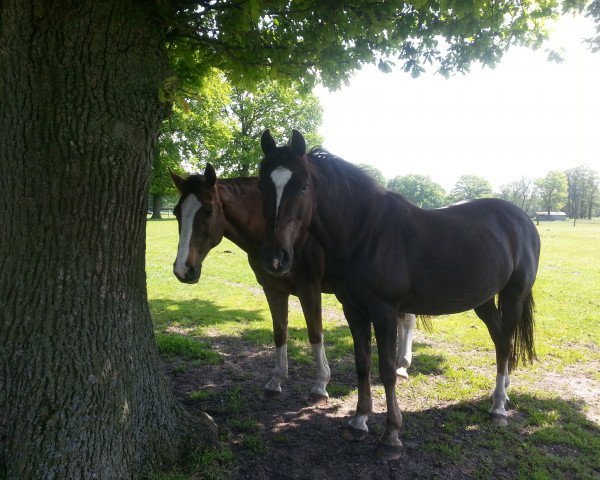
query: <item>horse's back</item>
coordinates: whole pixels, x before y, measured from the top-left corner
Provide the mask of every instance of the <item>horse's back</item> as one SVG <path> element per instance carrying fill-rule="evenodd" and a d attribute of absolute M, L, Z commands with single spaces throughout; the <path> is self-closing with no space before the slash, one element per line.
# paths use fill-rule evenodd
<path fill-rule="evenodd" d="M 434 210 L 423 210 L 416 207 L 411 211 L 410 220 L 399 227 L 411 232 L 407 243 L 407 233 L 398 234 L 398 238 L 404 242 L 404 260 L 407 265 L 406 296 L 406 310 L 421 313 L 437 314 L 458 312 L 473 308 L 487 301 L 504 288 L 513 278 L 520 277 L 525 288 L 531 288 L 536 275 L 539 256 L 539 237 L 535 225 L 523 211 L 511 203 L 498 199 L 480 199 Z"/>

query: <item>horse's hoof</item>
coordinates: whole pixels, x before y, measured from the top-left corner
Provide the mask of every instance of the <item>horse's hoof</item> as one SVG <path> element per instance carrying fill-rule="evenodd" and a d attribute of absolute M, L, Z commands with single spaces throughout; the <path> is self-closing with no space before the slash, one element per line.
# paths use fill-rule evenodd
<path fill-rule="evenodd" d="M 342 438 L 348 441 L 352 442 L 357 441 L 361 441 L 365 439 L 368 433 L 368 431 L 360 429 L 355 428 L 347 424 L 342 433 Z"/>
<path fill-rule="evenodd" d="M 307 402 L 309 405 L 318 407 L 326 405 L 328 401 L 329 397 L 325 395 L 320 394 L 311 392 L 307 398 Z"/>
<path fill-rule="evenodd" d="M 397 460 L 401 457 L 402 451 L 402 444 L 399 440 L 399 445 L 392 445 L 381 443 L 379 443 L 375 453 L 377 460 L 384 462 Z"/>
<path fill-rule="evenodd" d="M 493 424 L 497 426 L 504 427 L 508 426 L 508 422 L 507 415 L 503 414 L 493 413 L 490 412 L 490 417 L 492 421 Z"/>
<path fill-rule="evenodd" d="M 265 399 L 270 399 L 268 400 L 280 398 L 281 394 L 281 391 L 266 389 L 268 388 L 264 388 L 263 391 L 263 395 Z"/>
<path fill-rule="evenodd" d="M 406 368 L 402 367 L 401 367 L 397 369 L 396 373 L 399 380 L 408 380 L 409 377 Z"/>

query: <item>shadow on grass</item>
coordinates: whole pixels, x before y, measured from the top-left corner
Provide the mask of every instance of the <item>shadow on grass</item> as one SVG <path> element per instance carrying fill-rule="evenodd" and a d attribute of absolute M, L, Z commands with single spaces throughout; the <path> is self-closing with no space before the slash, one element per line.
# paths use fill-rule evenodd
<path fill-rule="evenodd" d="M 353 356 L 349 355 L 332 362 L 331 399 L 326 406 L 319 408 L 307 406 L 306 399 L 315 377 L 314 366 L 290 361 L 290 374 L 280 398 L 266 401 L 262 395 L 262 387 L 272 374 L 272 353 L 241 338 L 223 336 L 212 339 L 227 359 L 223 365 L 209 365 L 183 373 L 171 372 L 169 376 L 174 386 L 185 385 L 189 393 L 179 390 L 180 398 L 192 412 L 205 411 L 212 415 L 219 426 L 223 446 L 233 453 L 235 464 L 227 478 L 238 479 L 263 478 L 351 479 L 358 478 L 398 479 L 429 478 L 462 479 L 466 478 L 537 479 L 575 478 L 580 479 L 600 478 L 600 427 L 586 419 L 580 403 L 558 398 L 542 398 L 512 390 L 508 427 L 496 427 L 487 416 L 491 401 L 488 395 L 448 405 L 446 401 L 438 407 L 421 409 L 418 398 L 402 405 L 404 421 L 400 436 L 404 446 L 400 460 L 387 464 L 375 463 L 374 453 L 385 424 L 385 413 L 380 402 L 369 420 L 370 432 L 363 442 L 348 443 L 339 437 L 355 405 L 356 397 L 340 398 L 352 393 L 356 384 Z M 203 394 L 188 395 L 193 390 Z"/>
<path fill-rule="evenodd" d="M 385 423 L 385 413 L 371 414 L 369 424 L 370 432 L 364 442 L 348 443 L 339 436 L 349 417 L 340 413 L 336 405 L 316 409 L 297 403 L 290 397 L 258 406 L 255 398 L 245 393 L 237 405 L 242 405 L 233 416 L 227 410 L 215 417 L 237 460 L 239 470 L 231 478 L 248 479 L 267 471 L 267 478 L 362 478 L 403 479 L 407 478 L 484 479 L 595 479 L 600 473 L 600 427 L 586 419 L 577 403 L 559 399 L 541 399 L 531 395 L 515 394 L 508 427 L 495 427 L 488 418 L 489 398 L 483 397 L 443 407 L 417 411 L 406 410 L 400 436 L 404 445 L 401 459 L 386 465 L 376 462 L 374 454 Z M 263 447 L 259 455 L 246 447 L 238 434 L 230 428 L 239 418 L 252 419 L 257 426 L 259 440 Z M 548 418 L 539 423 L 540 411 Z"/>
<path fill-rule="evenodd" d="M 221 324 L 227 322 L 232 322 L 239 323 L 241 327 L 245 324 L 264 320 L 262 313 L 256 310 L 238 309 L 224 309 L 220 307 L 213 302 L 207 300 L 179 301 L 168 299 L 152 299 L 149 303 L 155 329 L 164 330 L 174 326 L 186 328 L 203 327 Z"/>
<path fill-rule="evenodd" d="M 175 343 L 178 349 L 169 348 L 170 355 L 178 355 L 184 360 L 194 358 L 187 353 L 189 349 L 178 336 L 190 336 L 225 355 L 234 358 L 239 352 L 243 352 L 246 344 L 260 348 L 271 357 L 274 344 L 272 328 L 265 327 L 259 323 L 265 322 L 264 313 L 256 310 L 224 309 L 213 302 L 206 300 L 196 300 L 176 301 L 168 299 L 154 299 L 149 302 L 159 345 L 163 343 Z M 347 324 L 326 328 L 324 334 L 326 354 L 333 368 L 349 373 L 354 374 L 353 340 Z M 288 353 L 291 365 L 298 364 L 309 365 L 314 370 L 313 352 L 309 342 L 306 327 L 289 326 L 288 331 Z M 410 374 L 436 375 L 443 374 L 446 368 L 443 353 L 439 354 L 424 353 L 427 346 L 420 343 L 413 343 L 414 354 Z M 203 327 L 214 327 L 217 334 L 204 338 L 193 330 Z M 372 369 L 376 376 L 378 365 L 377 347 L 374 343 L 372 350 Z M 230 338 L 227 342 L 217 345 L 219 337 Z M 225 333 L 227 329 L 235 331 L 239 338 Z M 222 334 L 218 326 L 227 324 Z M 169 332 L 165 338 L 158 338 L 163 332 Z M 345 390 L 340 386 L 340 392 Z"/>
<path fill-rule="evenodd" d="M 330 403 L 322 408 L 307 407 L 306 398 L 314 382 L 316 371 L 305 327 L 289 327 L 289 377 L 278 400 L 265 401 L 261 388 L 271 378 L 273 371 L 272 330 L 255 323 L 264 319 L 259 312 L 220 308 L 208 301 L 175 302 L 168 300 L 153 300 L 150 307 L 161 315 L 156 327 L 162 330 L 174 325 L 207 326 L 234 321 L 240 324 L 236 335 L 218 334 L 201 340 L 225 359 L 221 365 L 198 365 L 191 361 L 183 368 L 167 359 L 165 370 L 178 397 L 192 412 L 202 410 L 209 412 L 221 427 L 221 437 L 235 455 L 237 468 L 230 478 L 363 478 L 504 478 L 509 479 L 600 478 L 600 427 L 586 419 L 581 404 L 558 398 L 540 398 L 512 390 L 509 426 L 503 429 L 493 425 L 487 416 L 491 403 L 488 395 L 449 405 L 446 400 L 439 408 L 421 409 L 418 398 L 400 406 L 404 409 L 404 424 L 401 433 L 404 448 L 401 460 L 386 465 L 374 464 L 373 453 L 384 427 L 385 415 L 381 410 L 371 416 L 369 434 L 364 442 L 347 443 L 339 437 L 356 400 L 352 394 L 356 386 L 351 335 L 346 324 L 326 329 L 325 342 L 331 368 Z M 444 353 L 424 353 L 429 346 L 415 342 L 411 375 L 443 376 L 446 372 Z M 376 371 L 376 348 L 373 348 L 373 364 Z M 374 384 L 378 383 L 378 375 L 373 373 Z"/>
<path fill-rule="evenodd" d="M 325 342 L 332 373 L 329 404 L 322 408 L 307 407 L 306 398 L 316 376 L 314 363 L 305 328 L 289 327 L 290 372 L 280 399 L 267 401 L 262 396 L 262 387 L 271 377 L 273 370 L 272 330 L 255 324 L 264 319 L 259 312 L 220 308 L 208 301 L 178 302 L 167 300 L 152 300 L 153 314 L 159 313 L 158 330 L 176 325 L 207 326 L 234 321 L 240 323 L 236 335 L 218 334 L 202 340 L 225 360 L 219 365 L 199 365 L 192 362 L 182 368 L 165 359 L 165 370 L 177 395 L 192 412 L 203 410 L 211 414 L 221 428 L 221 438 L 234 455 L 236 465 L 229 478 L 243 479 L 258 478 L 380 478 L 384 479 L 425 478 L 498 478 L 509 479 L 600 478 L 600 427 L 586 419 L 582 404 L 544 394 L 539 397 L 518 392 L 518 388 L 512 389 L 508 428 L 493 426 L 488 417 L 491 402 L 488 395 L 448 405 L 447 400 L 434 408 L 422 409 L 417 398 L 404 405 L 404 424 L 401 433 L 404 449 L 400 460 L 386 465 L 375 463 L 373 455 L 379 435 L 384 431 L 385 415 L 380 409 L 370 417 L 370 434 L 364 442 L 346 443 L 339 436 L 357 398 L 345 398 L 354 391 L 356 383 L 351 335 L 346 325 L 326 329 Z M 408 373 L 443 377 L 446 372 L 444 353 L 436 354 L 425 353 L 426 345 L 415 342 L 413 364 Z M 376 351 L 374 347 L 373 362 L 376 366 Z"/>

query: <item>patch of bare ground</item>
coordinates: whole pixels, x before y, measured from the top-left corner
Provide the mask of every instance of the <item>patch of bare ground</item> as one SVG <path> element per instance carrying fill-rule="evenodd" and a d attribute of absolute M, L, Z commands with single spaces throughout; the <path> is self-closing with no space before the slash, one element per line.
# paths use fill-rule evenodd
<path fill-rule="evenodd" d="M 393 478 L 419 478 L 424 468 L 406 455 L 403 462 L 395 462 L 387 465 L 375 463 L 373 454 L 377 435 L 373 432 L 362 443 L 346 443 L 340 436 L 345 420 L 353 411 L 356 399 L 330 399 L 327 405 L 321 408 L 309 406 L 306 401 L 314 373 L 307 365 L 290 365 L 289 377 L 279 398 L 268 400 L 263 398 L 262 387 L 270 378 L 272 371 L 272 352 L 235 340 L 218 339 L 216 347 L 225 357 L 225 364 L 191 369 L 182 372 L 167 363 L 163 366 L 180 400 L 192 411 L 204 410 L 213 417 L 238 458 L 237 469 L 231 477 L 237 479 L 270 479 Z M 255 420 L 266 448 L 259 454 L 243 447 L 243 437 L 228 427 L 235 418 L 251 418 Z M 227 403 L 228 393 L 236 389 L 243 399 L 241 410 L 232 414 Z M 348 368 L 339 369 L 332 365 L 337 383 L 353 384 L 352 373 L 348 373 Z M 208 399 L 199 402 L 190 399 L 189 393 L 199 390 L 212 392 Z M 384 420 L 380 413 L 373 415 L 372 423 L 381 424 Z M 382 412 L 381 402 L 375 398 L 375 412 Z M 371 426 L 372 431 L 381 432 L 380 428 Z M 429 472 L 424 478 L 431 478 Z"/>
<path fill-rule="evenodd" d="M 552 392 L 564 399 L 571 399 L 581 405 L 583 412 L 588 419 L 600 425 L 600 382 L 581 373 L 583 371 L 600 371 L 600 364 L 596 363 L 574 366 L 569 366 L 559 373 L 551 371 L 546 372 L 536 380 L 536 387 L 548 392 Z"/>
<path fill-rule="evenodd" d="M 548 363 L 548 370 L 540 375 L 536 375 L 534 387 L 545 392 L 553 393 L 564 400 L 572 400 L 581 407 L 582 412 L 590 420 L 600 425 L 600 382 L 587 373 L 590 372 L 600 372 L 600 362 L 589 362 L 566 366 L 561 372 L 554 371 L 550 363 Z M 463 352 L 457 344 L 432 339 L 420 332 L 415 332 L 415 342 L 430 346 L 442 352 L 448 352 L 465 356 L 481 356 L 483 352 Z M 474 370 L 493 379 L 495 367 L 494 363 L 495 357 L 490 349 L 490 368 L 483 368 L 479 366 L 470 367 Z M 596 351 L 600 347 L 593 345 L 571 345 L 575 349 L 588 348 L 592 351 Z M 520 369 L 525 367 L 521 367 L 515 371 L 515 378 L 519 376 Z M 494 386 L 490 382 L 490 392 Z M 513 384 L 518 387 L 518 381 Z M 543 357 L 538 360 L 544 362 Z"/>

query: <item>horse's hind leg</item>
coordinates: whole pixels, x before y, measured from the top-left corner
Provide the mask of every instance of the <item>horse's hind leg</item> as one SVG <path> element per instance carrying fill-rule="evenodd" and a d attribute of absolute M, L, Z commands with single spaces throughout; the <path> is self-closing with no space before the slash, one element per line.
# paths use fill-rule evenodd
<path fill-rule="evenodd" d="M 275 365 L 273 377 L 264 387 L 264 395 L 268 398 L 273 398 L 279 396 L 282 390 L 281 385 L 288 375 L 287 341 L 288 335 L 288 303 L 289 295 L 282 293 L 278 291 L 265 288 L 264 290 L 269 306 L 272 317 L 275 347 Z"/>
<path fill-rule="evenodd" d="M 368 432 L 367 422 L 369 413 L 372 411 L 372 402 L 370 378 L 371 356 L 371 324 L 361 313 L 354 310 L 343 304 L 346 318 L 350 328 L 353 339 L 356 371 L 357 372 L 358 400 L 355 415 L 349 420 L 348 424 L 342 433 L 343 438 L 350 441 L 363 440 L 366 436 Z"/>
<path fill-rule="evenodd" d="M 397 328 L 396 315 L 391 310 L 383 309 L 373 320 L 379 356 L 379 374 L 385 389 L 387 409 L 386 427 L 381 437 L 377 452 L 378 457 L 385 460 L 394 460 L 400 457 L 402 444 L 399 438 L 399 433 L 402 422 L 402 416 L 397 403 L 396 392 L 396 338 Z"/>
<path fill-rule="evenodd" d="M 329 395 L 326 389 L 328 383 L 330 379 L 330 370 L 325 353 L 322 323 L 321 295 L 320 288 L 314 288 L 298 294 L 305 318 L 307 326 L 309 341 L 312 347 L 315 360 L 317 367 L 317 378 L 308 398 L 308 403 L 314 405 L 324 404 L 328 401 Z"/>
<path fill-rule="evenodd" d="M 408 379 L 408 375 L 407 370 L 411 364 L 412 358 L 412 348 L 413 334 L 416 323 L 416 315 L 409 313 L 402 313 L 398 315 L 397 330 L 396 371 L 399 378 L 404 380 Z"/>
<path fill-rule="evenodd" d="M 509 370 L 509 364 L 513 347 L 513 337 L 517 323 L 523 312 L 523 302 L 519 296 L 506 289 L 501 293 L 502 305 L 502 312 L 498 311 L 494 298 L 474 310 L 478 316 L 484 321 L 495 344 L 497 368 L 496 385 L 492 396 L 493 404 L 490 410 L 490 414 L 494 422 L 498 425 L 505 426 L 507 422 L 506 404 L 508 400 L 507 389 L 510 383 Z"/>

